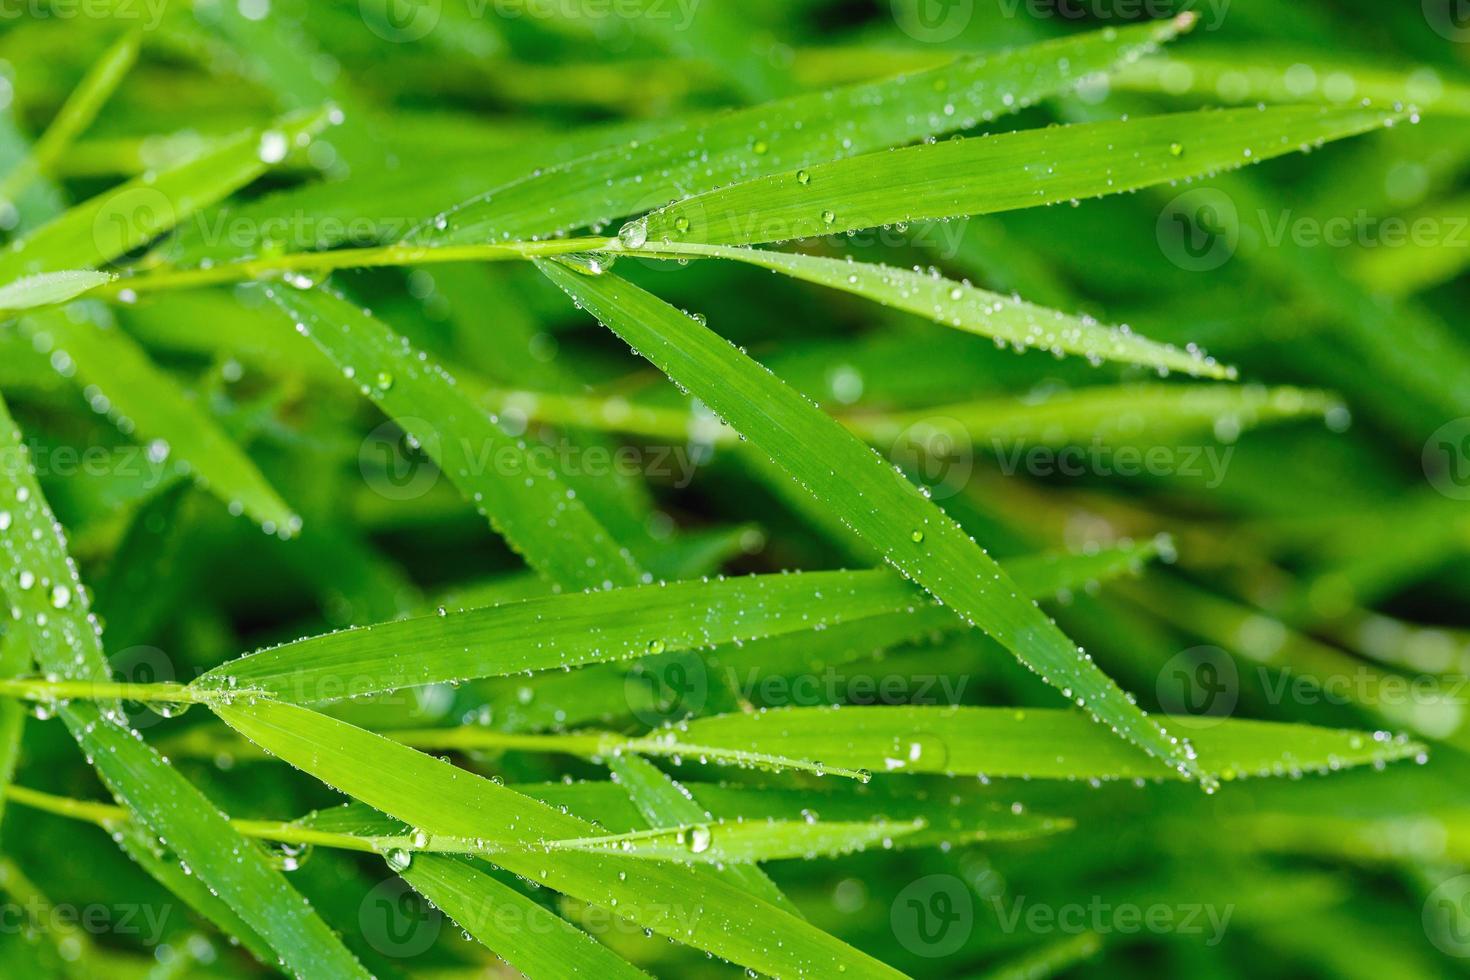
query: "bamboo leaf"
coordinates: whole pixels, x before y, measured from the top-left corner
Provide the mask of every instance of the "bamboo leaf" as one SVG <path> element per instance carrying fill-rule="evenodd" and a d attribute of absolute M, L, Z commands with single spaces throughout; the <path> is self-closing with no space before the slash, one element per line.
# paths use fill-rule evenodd
<path fill-rule="evenodd" d="M 420 854 L 401 873 L 406 881 L 460 926 L 530 980 L 571 976 L 592 976 L 612 978 L 638 978 L 647 976 L 585 933 L 522 894 L 460 858 Z"/>
<path fill-rule="evenodd" d="M 80 133 L 88 127 L 136 62 L 140 45 L 140 32 L 129 31 L 117 39 L 92 65 L 35 145 L 32 152 L 0 180 L 0 200 L 13 201 L 31 181 L 47 175 Z"/>
<path fill-rule="evenodd" d="M 410 237 L 412 241 L 455 244 L 529 238 L 596 224 L 646 209 L 651 201 L 663 202 L 716 188 L 728 183 L 832 161 L 967 128 L 1027 106 L 1154 49 L 1194 25 L 1195 15 L 1185 14 L 1169 21 L 1088 34 L 985 57 L 961 58 L 930 71 L 793 98 L 729 114 L 659 137 L 545 170 L 467 202 L 426 224 Z"/>
<path fill-rule="evenodd" d="M 552 263 L 540 263 L 538 267 L 581 305 L 673 379 L 699 397 L 752 441 L 810 494 L 822 500 L 895 567 L 953 609 L 960 618 L 992 635 L 1031 668 L 1119 735 L 1182 772 L 1198 773 L 1187 747 L 1152 720 L 1030 601 L 1020 598 L 1016 586 L 963 529 L 870 450 L 773 375 L 691 318 L 613 275 L 589 277 Z"/>
<path fill-rule="evenodd" d="M 460 837 L 507 836 L 534 841 L 596 835 L 596 827 L 468 772 L 368 732 L 305 709 L 271 700 L 242 700 L 211 705 L 224 722 L 275 755 L 345 793 L 424 832 Z M 685 866 L 624 859 L 611 855 L 567 852 L 526 857 L 500 853 L 492 858 L 497 865 L 680 941 L 774 976 L 817 971 L 824 975 L 895 976 L 895 972 L 791 915 L 761 903 L 709 873 L 692 872 Z"/>
<path fill-rule="evenodd" d="M 775 709 L 754 714 L 728 715 L 685 722 L 668 731 L 669 753 L 679 752 L 681 744 L 736 751 L 751 749 L 822 759 L 825 763 L 886 773 L 1077 779 L 1110 778 L 1155 778 L 1164 773 L 1117 741 L 1092 738 L 1087 718 L 1076 711 L 956 707 L 842 707 Z M 1267 722 L 1212 718 L 1176 720 L 1190 731 L 1203 769 L 1224 779 L 1289 775 L 1412 759 L 1425 751 L 1422 745 L 1403 738 Z"/>
<path fill-rule="evenodd" d="M 695 255 L 739 261 L 863 297 L 890 307 L 926 317 L 946 326 L 987 337 L 1016 349 L 1032 348 L 1083 356 L 1095 362 L 1114 361 L 1215 378 L 1233 378 L 1236 372 L 1195 350 L 1187 351 L 1146 339 L 1125 328 L 1106 326 L 1089 317 L 1071 316 L 943 277 L 937 274 L 815 256 L 712 245 L 682 246 L 672 243 L 644 250 L 642 254 L 682 256 Z"/>
<path fill-rule="evenodd" d="M 1283 107 L 1186 113 L 1110 122 L 1080 124 L 929 144 L 761 177 L 683 200 L 630 224 L 619 237 L 633 249 L 652 242 L 746 245 L 836 234 L 896 223 L 996 213 L 1118 193 L 1200 177 L 1393 125 L 1396 115 L 1372 110 Z"/>
<path fill-rule="evenodd" d="M 60 303 L 74 298 L 112 279 L 110 274 L 86 270 L 68 270 L 23 277 L 0 287 L 0 313 L 23 310 Z"/>
<path fill-rule="evenodd" d="M 530 566 L 556 585 L 575 589 L 610 588 L 646 580 L 633 557 L 611 537 L 554 468 L 539 460 L 524 441 L 512 436 L 460 391 L 454 378 L 439 364 L 420 356 L 387 325 L 328 289 L 266 288 L 266 296 L 349 377 L 359 382 L 362 392 L 395 419 Z"/>
<path fill-rule="evenodd" d="M 207 413 L 183 391 L 175 380 L 156 367 L 137 343 L 117 327 L 108 310 L 100 304 L 91 303 L 63 311 L 37 311 L 20 321 L 19 328 L 35 350 L 48 355 L 49 363 L 63 375 L 74 377 L 92 392 L 91 404 L 110 413 L 121 429 L 147 443 L 150 461 L 159 465 L 171 457 L 201 485 L 213 491 L 232 510 L 248 515 L 268 532 L 288 536 L 296 530 L 300 521 L 254 464 Z M 61 198 L 48 183 L 41 183 L 21 214 L 25 228 L 61 212 Z M 92 288 L 113 277 L 89 271 L 46 273 L 24 278 L 6 288 L 42 281 L 77 286 L 90 277 L 102 277 L 85 288 Z M 227 174 L 225 184 L 210 187 L 208 193 L 222 196 L 235 188 Z M 152 220 L 153 205 L 142 204 L 142 220 Z M 167 175 L 158 182 L 173 188 L 173 178 Z M 53 223 L 66 222 L 65 213 Z M 56 296 L 53 302 L 72 297 Z"/>
<path fill-rule="evenodd" d="M 922 594 L 886 571 L 742 577 L 710 582 L 697 581 L 527 600 L 442 616 L 434 615 L 344 631 L 270 649 L 221 665 L 193 682 L 202 691 L 252 691 L 303 703 L 422 685 L 629 659 L 810 629 L 879 614 L 909 610 L 926 602 Z"/>
<path fill-rule="evenodd" d="M 59 706 L 58 713 L 109 789 L 174 855 L 260 935 L 289 970 L 302 976 L 366 977 L 366 973 L 315 912 L 253 846 L 234 832 L 218 809 L 129 728 L 115 703 L 71 702 Z M 7 462 L 0 470 L 0 515 L 0 553 L 6 559 L 0 577 L 12 611 L 12 628 L 26 630 L 37 665 L 46 672 L 70 679 L 104 681 L 109 675 L 97 624 L 89 611 L 89 601 L 65 546 L 62 530 L 43 499 L 19 432 L 4 405 L 0 402 L 0 450 Z"/>
<path fill-rule="evenodd" d="M 102 265 L 156 238 L 196 211 L 220 199 L 264 173 L 287 147 L 305 145 L 329 123 L 326 112 L 311 112 L 283 118 L 270 130 L 249 130 L 222 141 L 218 146 L 163 174 L 138 178 L 75 206 L 27 235 L 0 256 L 0 282 L 26 275 Z"/>
<path fill-rule="evenodd" d="M 713 815 L 701 807 L 690 792 L 647 761 L 635 755 L 618 755 L 609 760 L 609 769 L 615 781 L 623 787 L 650 827 L 684 826 L 691 827 L 706 825 L 714 819 Z M 761 899 L 794 915 L 801 914 L 764 872 L 752 864 L 736 863 L 719 871 L 721 877 Z"/>

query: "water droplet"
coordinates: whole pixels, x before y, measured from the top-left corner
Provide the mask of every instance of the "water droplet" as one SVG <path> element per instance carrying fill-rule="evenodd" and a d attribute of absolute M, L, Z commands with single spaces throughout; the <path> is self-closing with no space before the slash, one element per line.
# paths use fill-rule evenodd
<path fill-rule="evenodd" d="M 288 140 L 284 134 L 276 130 L 267 130 L 261 134 L 257 151 L 257 155 L 261 162 L 268 164 L 275 164 L 281 162 L 285 157 L 289 148 Z"/>
<path fill-rule="evenodd" d="M 648 241 L 648 226 L 646 220 L 641 218 L 624 224 L 618 234 L 619 241 L 626 249 L 641 249 Z"/>

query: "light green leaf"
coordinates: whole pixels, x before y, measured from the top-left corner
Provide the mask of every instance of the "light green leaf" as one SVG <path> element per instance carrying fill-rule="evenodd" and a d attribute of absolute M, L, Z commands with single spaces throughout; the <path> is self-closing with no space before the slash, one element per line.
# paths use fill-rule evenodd
<path fill-rule="evenodd" d="M 584 932 L 507 885 L 461 858 L 423 854 L 414 856 L 410 865 L 401 871 L 402 878 L 460 926 L 530 980 L 576 976 L 589 976 L 614 980 L 647 976 Z"/>
<path fill-rule="evenodd" d="M 535 599 L 441 616 L 435 615 L 342 631 L 265 650 L 221 665 L 194 681 L 194 688 L 207 691 L 252 691 L 304 703 L 430 684 L 614 661 L 794 632 L 927 605 L 927 597 L 885 570 L 740 577 L 709 582 L 695 581 Z"/>
<path fill-rule="evenodd" d="M 307 709 L 268 700 L 240 700 L 211 706 L 226 723 L 273 754 L 353 797 L 425 833 L 462 837 L 510 837 L 530 842 L 598 835 L 597 827 L 452 765 Z M 894 977 L 896 972 L 787 913 L 763 903 L 708 872 L 678 864 L 642 861 L 601 854 L 558 852 L 530 856 L 494 854 L 497 865 L 675 939 L 770 975 Z"/>
<path fill-rule="evenodd" d="M 305 145 L 328 124 L 326 112 L 310 112 L 283 118 L 271 130 L 249 130 L 227 139 L 205 153 L 163 174 L 138 178 L 77 205 L 23 238 L 11 249 L 0 253 L 0 282 L 30 274 L 99 266 L 165 233 L 194 212 L 222 198 L 263 174 L 287 147 Z"/>
<path fill-rule="evenodd" d="M 509 435 L 494 418 L 474 404 L 441 365 L 418 354 L 389 326 L 327 288 L 304 289 L 266 287 L 266 295 L 286 316 L 398 423 L 524 559 L 552 583 L 571 589 L 610 588 L 646 580 L 630 553 L 618 544 L 553 468 L 540 460 L 523 439 Z M 412 485 L 403 487 L 406 496 L 412 496 Z M 389 465 L 405 465 L 402 459 L 389 461 Z"/>
<path fill-rule="evenodd" d="M 156 367 L 136 341 L 117 327 L 109 311 L 99 303 L 90 303 L 63 311 L 38 311 L 20 320 L 19 328 L 36 351 L 46 354 L 52 367 L 100 395 L 91 399 L 95 407 L 103 407 L 125 433 L 147 444 L 149 460 L 155 467 L 170 458 L 234 510 L 247 515 L 269 532 L 290 535 L 300 521 L 250 459 L 207 412 L 187 395 L 173 378 Z M 25 204 L 20 215 L 24 229 L 61 212 L 61 198 L 49 183 L 38 184 L 33 203 Z M 11 285 L 63 277 L 103 277 L 87 289 L 112 277 L 89 271 L 38 274 Z M 223 197 L 235 188 L 236 175 L 222 170 L 223 184 L 211 185 L 207 194 Z M 173 187 L 175 176 L 170 171 L 150 187 Z M 153 203 L 141 205 L 144 218 L 152 214 Z M 69 211 L 52 224 L 63 224 Z M 210 174 L 201 174 L 200 182 L 211 180 Z"/>
<path fill-rule="evenodd" d="M 1225 57 L 1205 52 L 1142 58 L 1121 68 L 1110 80 L 1117 89 L 1177 96 L 1200 96 L 1229 103 L 1285 102 L 1290 103 L 1312 102 L 1337 106 L 1365 104 L 1393 107 L 1410 106 L 1431 113 L 1460 117 L 1470 116 L 1470 86 L 1442 78 L 1437 70 L 1426 66 L 1410 71 L 1367 64 L 1342 63 L 1316 56 L 1257 54 L 1242 58 L 1238 53 Z"/>
<path fill-rule="evenodd" d="M 0 313 L 23 310 L 60 303 L 72 299 L 113 278 L 110 274 L 88 270 L 66 270 L 23 277 L 0 287 Z"/>
<path fill-rule="evenodd" d="M 1112 194 L 1204 176 L 1385 127 L 1397 117 L 1374 110 L 1282 107 L 1186 113 L 1031 130 L 929 144 L 761 177 L 681 201 L 636 222 L 620 236 L 632 248 L 651 242 L 745 245 L 837 234 L 894 223 L 995 213 Z"/>
<path fill-rule="evenodd" d="M 14 201 L 21 190 L 38 177 L 45 177 L 82 131 L 87 128 L 136 62 L 140 45 L 140 32 L 130 31 L 111 44 L 90 68 L 36 143 L 32 152 L 0 180 L 0 200 Z"/>
<path fill-rule="evenodd" d="M 898 569 L 950 607 L 961 619 L 989 633 L 1044 679 L 1091 712 L 1098 721 L 1181 772 L 1198 773 L 1187 745 L 1165 732 L 1037 608 L 967 533 L 892 467 L 774 375 L 690 317 L 613 275 L 590 277 L 546 261 L 538 266 L 573 298 L 672 379 L 698 397 L 749 439 L 809 493 L 820 499 Z"/>
<path fill-rule="evenodd" d="M 945 278 L 937 273 L 898 269 L 894 267 L 797 254 L 710 245 L 679 245 L 673 243 L 641 250 L 642 254 L 679 256 L 694 255 L 728 259 L 766 268 L 795 278 L 851 293 L 964 331 L 985 336 L 1016 349 L 1032 348 L 1081 355 L 1095 362 L 1109 360 L 1216 378 L 1234 378 L 1235 372 L 1199 352 L 1183 350 L 1149 340 L 1122 328 L 1102 325 L 1090 317 L 1072 316 Z"/>
<path fill-rule="evenodd" d="M 694 720 L 668 729 L 669 753 L 679 753 L 681 743 L 736 752 L 749 749 L 817 758 L 834 765 L 869 769 L 875 773 L 974 775 L 1057 779 L 1154 778 L 1167 774 L 1115 740 L 1096 739 L 1082 713 L 1060 710 L 954 707 L 846 707 L 834 708 L 791 708 Z M 1424 746 L 1403 738 L 1383 738 L 1372 733 L 1333 730 L 1301 725 L 1203 717 L 1170 719 L 1171 725 L 1189 731 L 1201 768 L 1226 780 L 1257 776 L 1292 775 L 1415 758 Z"/>
<path fill-rule="evenodd" d="M 469 201 L 418 230 L 412 241 L 459 244 L 534 237 L 601 223 L 730 183 L 849 157 L 975 126 L 1025 107 L 1144 54 L 1194 25 L 1194 15 L 1186 14 L 1169 21 L 1087 34 L 984 57 L 962 58 L 935 69 L 893 79 L 805 95 L 716 117 L 670 134 L 555 167 Z"/>
<path fill-rule="evenodd" d="M 366 973 L 327 926 L 253 845 L 236 833 L 216 807 L 131 730 L 116 703 L 75 701 L 62 704 L 57 712 L 108 788 L 174 855 L 254 929 L 291 971 L 301 976 L 366 977 Z M 0 453 L 8 462 L 0 470 L 0 555 L 4 558 L 0 579 L 12 610 L 12 628 L 25 630 L 38 668 L 65 679 L 105 681 L 110 677 L 97 625 L 76 569 L 66 551 L 63 533 L 42 496 L 18 430 L 0 401 Z"/>
<path fill-rule="evenodd" d="M 626 791 L 648 825 L 652 828 L 705 825 L 714 820 L 713 815 L 698 803 L 688 789 L 676 782 L 656 767 L 637 755 L 621 754 L 612 757 L 608 763 L 613 779 Z M 796 915 L 801 914 L 764 872 L 753 864 L 736 863 L 719 871 L 720 875 L 737 887 L 745 889 L 762 900 Z"/>

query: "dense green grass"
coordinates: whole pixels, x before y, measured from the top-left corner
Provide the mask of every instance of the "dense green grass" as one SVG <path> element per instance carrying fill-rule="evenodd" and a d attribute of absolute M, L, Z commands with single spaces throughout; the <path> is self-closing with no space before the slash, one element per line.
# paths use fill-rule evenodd
<path fill-rule="evenodd" d="M 0 975 L 80 977 L 999 976 L 1445 977 L 1470 964 L 1470 615 L 1470 343 L 1462 324 L 1470 253 L 1470 32 L 1454 3 L 1033 3 L 998 0 L 38 0 L 0 15 L 0 591 Z"/>

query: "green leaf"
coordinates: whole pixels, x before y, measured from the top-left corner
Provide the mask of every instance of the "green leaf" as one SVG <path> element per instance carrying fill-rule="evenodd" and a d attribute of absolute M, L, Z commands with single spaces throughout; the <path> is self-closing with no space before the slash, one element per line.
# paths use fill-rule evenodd
<path fill-rule="evenodd" d="M 731 247 L 671 244 L 642 250 L 647 255 L 697 255 L 739 261 L 870 299 L 883 305 L 922 316 L 946 326 L 987 337 L 1016 349 L 1030 348 L 1081 355 L 1095 362 L 1107 360 L 1216 378 L 1233 378 L 1236 372 L 1197 351 L 1187 351 L 1149 340 L 1125 329 L 1103 325 L 1089 317 L 1072 316 L 945 278 L 935 271 L 923 272 L 823 257 Z"/>
<path fill-rule="evenodd" d="M 652 764 L 636 755 L 615 755 L 608 761 L 609 769 L 615 781 L 625 790 L 650 828 L 706 825 L 714 819 L 711 813 L 700 806 L 688 789 L 677 783 Z M 720 876 L 762 900 L 796 915 L 801 914 L 771 880 L 754 864 L 737 864 L 719 870 Z"/>
<path fill-rule="evenodd" d="M 597 827 L 452 765 L 307 709 L 268 700 L 243 700 L 210 705 L 226 723 L 267 750 L 335 788 L 425 833 L 469 838 L 502 836 L 531 842 L 598 835 Z M 892 970 L 783 911 L 767 905 L 713 875 L 682 865 L 641 861 L 601 854 L 559 852 L 527 856 L 497 853 L 492 860 L 502 868 L 612 912 L 649 929 L 771 975 L 897 976 Z"/>
<path fill-rule="evenodd" d="M 97 393 L 89 398 L 95 407 L 103 407 L 125 433 L 149 444 L 149 459 L 157 466 L 170 456 L 202 486 L 212 491 L 232 510 L 246 514 L 270 533 L 291 534 L 300 521 L 243 451 L 197 403 L 190 398 L 173 378 L 156 367 L 135 340 L 118 328 L 108 310 L 99 303 L 90 303 L 62 311 L 39 311 L 20 320 L 19 329 L 55 369 Z M 61 211 L 61 200 L 51 185 L 39 184 L 34 202 L 23 205 L 21 218 L 26 228 Z M 99 272 L 42 273 L 13 283 L 12 287 L 37 280 L 71 282 L 78 278 L 103 277 L 86 289 L 112 278 Z M 223 196 L 235 188 L 228 173 L 224 184 L 211 187 L 208 193 Z M 165 175 L 153 186 L 175 187 L 172 175 Z M 151 214 L 156 202 L 139 204 L 145 217 Z M 54 224 L 66 222 L 65 213 Z"/>
<path fill-rule="evenodd" d="M 1083 714 L 1064 710 L 951 707 L 845 707 L 835 708 L 791 708 L 694 720 L 669 729 L 669 753 L 679 753 L 681 743 L 734 752 L 752 749 L 820 759 L 832 765 L 871 769 L 874 773 L 972 775 L 1042 779 L 1152 779 L 1167 774 L 1116 740 L 1097 739 Z M 1425 747 L 1407 739 L 1289 724 L 1203 717 L 1180 717 L 1170 723 L 1189 731 L 1202 769 L 1225 780 L 1258 776 L 1296 775 L 1415 758 Z"/>
<path fill-rule="evenodd" d="M 158 175 L 137 178 L 76 206 L 22 238 L 14 247 L 0 254 L 0 283 L 30 274 L 99 266 L 156 238 L 198 210 L 230 194 L 264 173 L 284 147 L 304 145 L 328 123 L 327 113 L 318 111 L 282 118 L 271 130 L 249 130 L 224 140 L 215 147 L 184 164 Z"/>
<path fill-rule="evenodd" d="M 266 287 L 266 296 L 308 337 L 402 427 L 518 553 L 550 582 L 571 589 L 610 588 L 646 580 L 632 556 L 618 544 L 563 480 L 555 467 L 541 461 L 524 440 L 510 435 L 459 388 L 455 379 L 438 363 L 421 356 L 387 325 L 328 288 L 302 289 Z"/>
<path fill-rule="evenodd" d="M 136 62 L 140 45 L 140 32 L 130 31 L 117 39 L 91 66 L 76 89 L 72 92 L 42 136 L 37 140 L 32 152 L 0 180 L 0 200 L 14 201 L 21 190 L 38 177 L 47 175 L 80 133 L 87 128 Z"/>
<path fill-rule="evenodd" d="M 230 661 L 205 673 L 191 685 L 200 692 L 254 691 L 302 704 L 426 685 L 618 661 L 724 644 L 749 644 L 764 638 L 793 636 L 814 647 L 820 638 L 811 632 L 888 617 L 902 619 L 898 632 L 907 636 L 934 629 L 959 628 L 960 623 L 931 606 L 920 591 L 886 570 L 740 577 L 503 602 L 490 608 L 461 610 L 347 630 L 285 644 Z M 1037 598 L 1111 579 L 1134 569 L 1169 545 L 1162 539 L 1089 554 L 1022 558 L 1006 565 L 1024 594 Z M 626 696 L 621 675 L 604 676 L 601 694 L 626 710 Z"/>
<path fill-rule="evenodd" d="M 821 500 L 898 569 L 951 608 L 962 619 L 993 636 L 1033 670 L 1120 735 L 1184 773 L 1198 773 L 1187 747 L 1152 720 L 1030 601 L 1020 597 L 1014 583 L 967 533 L 892 467 L 774 375 L 695 321 L 648 293 L 612 275 L 590 277 L 544 261 L 538 267 L 574 299 L 677 383 L 702 399 L 811 494 Z"/>
<path fill-rule="evenodd" d="M 1200 96 L 1231 103 L 1285 102 L 1292 103 L 1312 102 L 1340 106 L 1350 103 L 1390 107 L 1409 106 L 1434 114 L 1461 117 L 1470 116 L 1470 86 L 1441 78 L 1433 68 L 1422 67 L 1411 71 L 1372 65 L 1336 62 L 1315 54 L 1305 61 L 1299 55 L 1275 56 L 1269 53 L 1244 56 L 1236 52 L 1227 57 L 1208 53 L 1175 54 L 1140 59 L 1121 68 L 1110 80 L 1118 90 L 1156 93 L 1171 96 Z"/>
<path fill-rule="evenodd" d="M 152 362 L 139 344 L 112 322 L 106 311 L 88 307 L 79 317 L 71 311 L 46 311 L 21 320 L 20 329 L 36 349 L 49 355 L 53 364 L 62 364 L 77 381 L 102 393 L 110 415 L 124 431 L 143 442 L 149 462 L 160 467 L 168 461 L 226 504 L 231 513 L 244 514 L 268 533 L 287 537 L 299 530 L 301 520 L 268 481 L 252 460 L 195 398 Z"/>
<path fill-rule="evenodd" d="M 886 571 L 757 576 L 648 586 L 526 600 L 483 609 L 390 622 L 297 641 L 231 661 L 204 674 L 192 686 L 205 691 L 253 691 L 296 702 L 307 703 L 408 687 L 623 660 L 813 629 L 865 617 L 914 609 L 927 603 L 923 594 Z"/>
<path fill-rule="evenodd" d="M 444 244 L 487 242 L 548 235 L 648 210 L 654 205 L 742 180 L 846 158 L 974 126 L 1025 107 L 1146 53 L 1194 25 L 1194 15 L 1186 14 L 1169 21 L 1087 34 L 985 57 L 966 57 L 926 72 L 802 96 L 720 116 L 667 135 L 554 167 L 471 200 L 420 228 L 411 240 Z"/>
<path fill-rule="evenodd" d="M 530 980 L 571 976 L 618 978 L 641 978 L 647 976 L 587 934 L 519 892 L 462 859 L 421 853 L 401 873 L 405 881 L 476 939 Z"/>
<path fill-rule="evenodd" d="M 1285 107 L 1186 113 L 1031 130 L 929 144 L 839 161 L 746 181 L 684 200 L 651 214 L 621 235 L 624 244 L 639 248 L 646 242 L 745 245 L 830 235 L 896 223 L 994 213 L 1119 193 L 1208 175 L 1391 125 L 1395 115 L 1372 110 Z"/>
<path fill-rule="evenodd" d="M 302 976 L 366 977 L 366 973 L 314 911 L 252 845 L 235 832 L 217 808 L 131 730 L 116 704 L 73 701 L 59 706 L 58 713 L 108 788 L 175 856 L 255 930 L 292 972 Z M 12 628 L 25 630 L 39 669 L 66 679 L 105 681 L 110 678 L 98 628 L 75 566 L 67 554 L 62 531 L 42 496 L 18 430 L 0 401 L 0 450 L 8 464 L 0 468 L 0 553 L 5 559 L 0 575 L 12 612 Z"/>
<path fill-rule="evenodd" d="M 28 309 L 60 303 L 72 299 L 114 278 L 109 274 L 88 270 L 68 270 L 23 277 L 0 287 L 0 313 Z"/>

